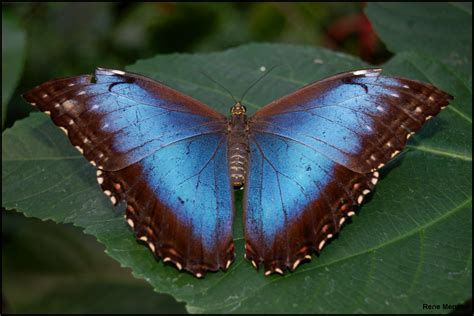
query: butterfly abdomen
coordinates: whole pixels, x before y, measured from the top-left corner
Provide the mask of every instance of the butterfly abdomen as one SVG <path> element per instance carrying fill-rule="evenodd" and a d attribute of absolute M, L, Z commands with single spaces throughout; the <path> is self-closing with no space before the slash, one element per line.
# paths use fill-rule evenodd
<path fill-rule="evenodd" d="M 238 115 L 232 115 L 229 121 L 229 129 L 228 127 L 229 137 L 228 148 L 229 172 L 234 188 L 241 188 L 244 184 L 246 179 L 248 164 L 249 146 L 248 139 L 247 116 L 243 113 Z"/>

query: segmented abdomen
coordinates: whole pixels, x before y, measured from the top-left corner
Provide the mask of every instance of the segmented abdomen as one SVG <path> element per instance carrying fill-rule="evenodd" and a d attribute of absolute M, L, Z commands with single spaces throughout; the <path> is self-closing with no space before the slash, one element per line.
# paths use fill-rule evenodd
<path fill-rule="evenodd" d="M 229 158 L 229 170 L 231 178 L 232 183 L 234 187 L 241 187 L 245 183 L 247 171 L 248 161 L 248 148 L 249 150 L 247 139 L 240 139 L 229 143 L 229 148 L 228 152 Z"/>
<path fill-rule="evenodd" d="M 247 117 L 244 113 L 243 115 L 232 115 L 229 120 L 229 130 L 228 153 L 229 172 L 234 188 L 239 188 L 243 186 L 246 179 L 248 162 L 249 150 L 247 121 Z"/>

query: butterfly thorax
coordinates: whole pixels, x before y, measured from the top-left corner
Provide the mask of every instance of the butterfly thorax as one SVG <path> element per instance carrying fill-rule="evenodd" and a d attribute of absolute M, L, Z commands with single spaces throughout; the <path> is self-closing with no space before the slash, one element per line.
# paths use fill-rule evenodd
<path fill-rule="evenodd" d="M 228 131 L 229 135 L 228 140 L 228 145 L 229 173 L 231 177 L 232 185 L 236 188 L 241 188 L 244 184 L 246 179 L 247 171 L 249 150 L 248 133 L 248 125 L 245 107 L 238 102 L 231 108 L 231 115 L 228 121 Z"/>

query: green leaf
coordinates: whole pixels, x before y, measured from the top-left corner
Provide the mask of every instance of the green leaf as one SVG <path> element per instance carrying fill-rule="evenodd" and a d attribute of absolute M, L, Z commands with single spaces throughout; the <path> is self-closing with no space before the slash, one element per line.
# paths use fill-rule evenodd
<path fill-rule="evenodd" d="M 382 313 L 423 312 L 423 303 L 450 304 L 462 303 L 471 296 L 472 203 L 471 180 L 472 119 L 470 105 L 471 89 L 466 80 L 447 67 L 432 60 L 412 54 L 405 54 L 395 58 L 384 67 L 388 73 L 429 81 L 454 95 L 456 99 L 440 115 L 428 122 L 421 133 L 412 137 L 409 148 L 401 157 L 384 169 L 381 180 L 370 201 L 363 205 L 359 214 L 312 262 L 301 265 L 294 273 L 264 277 L 262 271 L 257 272 L 243 258 L 243 234 L 241 218 L 241 194 L 237 194 L 237 212 L 234 232 L 237 259 L 228 272 L 209 273 L 202 281 L 156 261 L 149 250 L 135 241 L 122 216 L 113 208 L 96 183 L 94 170 L 70 144 L 65 136 L 43 114 L 34 114 L 28 119 L 18 122 L 3 134 L 2 188 L 3 206 L 35 217 L 73 223 L 84 228 L 106 246 L 108 254 L 125 266 L 131 268 L 135 276 L 146 279 L 158 292 L 171 294 L 179 301 L 186 302 L 188 311 L 195 313 L 266 312 Z M 269 68 L 277 64 L 281 65 L 250 91 L 244 101 L 250 112 L 308 83 L 339 72 L 366 66 L 361 61 L 346 55 L 322 49 L 287 45 L 251 44 L 218 53 L 193 55 L 187 54 L 164 55 L 138 62 L 126 69 L 157 79 L 226 113 L 233 102 L 231 97 L 199 72 L 203 70 L 238 96 L 261 74 L 261 67 Z"/>
<path fill-rule="evenodd" d="M 366 12 L 376 31 L 391 52 L 417 52 L 433 56 L 465 73 L 472 74 L 472 4 L 450 2 L 440 3 L 425 3 L 421 2 L 393 3 L 369 2 L 366 8 Z"/>
<path fill-rule="evenodd" d="M 25 51 L 26 35 L 23 29 L 19 24 L 18 20 L 13 16 L 9 16 L 2 10 L 2 127 L 5 121 L 8 102 L 13 93 L 20 78 L 24 62 Z"/>
<path fill-rule="evenodd" d="M 157 295 L 145 281 L 134 278 L 120 267 L 118 263 L 103 253 L 104 249 L 92 236 L 83 234 L 82 230 L 68 225 L 57 225 L 51 222 L 42 222 L 32 218 L 26 219 L 18 213 L 4 212 L 2 216 L 2 239 L 6 242 L 2 243 L 2 294 L 5 301 L 2 310 L 11 313 L 66 313 L 153 313 L 162 312 L 171 313 L 184 311 L 184 305 L 173 303 L 173 299 L 167 295 Z M 137 295 L 142 299 L 141 304 L 136 304 Z"/>

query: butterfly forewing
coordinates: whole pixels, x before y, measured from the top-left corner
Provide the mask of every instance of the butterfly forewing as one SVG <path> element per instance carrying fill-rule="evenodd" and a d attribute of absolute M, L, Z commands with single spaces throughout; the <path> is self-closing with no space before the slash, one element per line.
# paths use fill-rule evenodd
<path fill-rule="evenodd" d="M 423 125 L 426 120 L 435 115 L 453 98 L 431 85 L 411 80 L 381 76 L 378 68 L 344 73 L 319 81 L 271 103 L 257 112 L 250 120 L 250 159 L 244 206 L 246 249 L 246 256 L 256 265 L 263 263 L 267 273 L 277 272 L 282 273 L 287 268 L 294 269 L 303 259 L 309 259 L 312 251 L 319 252 L 329 238 L 333 237 L 347 218 L 354 214 L 354 207 L 360 204 L 378 181 L 379 169 L 402 150 L 408 138 Z"/>
<path fill-rule="evenodd" d="M 185 269 L 201 277 L 208 270 L 215 270 L 228 267 L 234 256 L 231 232 L 233 212 L 233 202 L 227 163 L 226 118 L 199 102 L 159 83 L 141 76 L 120 71 L 98 68 L 93 76 L 81 76 L 50 81 L 24 94 L 25 99 L 46 113 L 50 114 L 53 121 L 67 133 L 73 145 L 77 147 L 91 163 L 98 167 L 97 178 L 104 191 L 115 205 L 125 199 L 128 204 L 126 217 L 139 239 L 148 244 L 151 250 L 166 262 L 174 262 L 179 269 Z"/>
<path fill-rule="evenodd" d="M 336 162 L 356 172 L 367 172 L 379 168 L 403 148 L 409 135 L 417 131 L 427 119 L 437 114 L 441 108 L 447 105 L 451 97 L 433 86 L 411 80 L 381 76 L 379 68 L 343 73 L 323 80 L 305 87 L 290 95 L 274 101 L 257 112 L 252 118 L 253 130 L 261 129 L 302 142 Z"/>

